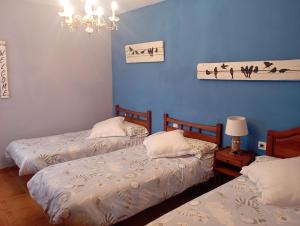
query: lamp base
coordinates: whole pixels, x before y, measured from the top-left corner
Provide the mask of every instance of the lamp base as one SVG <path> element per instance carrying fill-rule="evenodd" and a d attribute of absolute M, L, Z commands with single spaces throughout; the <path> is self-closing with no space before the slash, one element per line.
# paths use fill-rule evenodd
<path fill-rule="evenodd" d="M 240 150 L 240 143 L 241 145 L 240 137 L 236 136 L 233 136 L 232 139 L 231 153 L 238 153 Z"/>

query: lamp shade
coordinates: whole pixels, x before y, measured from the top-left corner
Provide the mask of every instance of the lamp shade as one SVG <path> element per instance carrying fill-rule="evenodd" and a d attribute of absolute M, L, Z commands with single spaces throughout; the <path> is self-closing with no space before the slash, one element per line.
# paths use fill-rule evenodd
<path fill-rule="evenodd" d="M 233 136 L 244 136 L 248 135 L 248 130 L 247 125 L 246 118 L 241 116 L 231 116 L 227 118 L 227 121 L 225 133 L 228 135 Z"/>

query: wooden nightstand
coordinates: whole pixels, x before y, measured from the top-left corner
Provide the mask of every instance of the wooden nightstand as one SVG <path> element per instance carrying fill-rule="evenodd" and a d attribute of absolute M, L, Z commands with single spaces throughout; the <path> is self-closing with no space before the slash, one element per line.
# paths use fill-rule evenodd
<path fill-rule="evenodd" d="M 255 156 L 253 152 L 245 151 L 241 151 L 240 153 L 236 154 L 232 154 L 230 151 L 230 147 L 226 147 L 215 152 L 214 165 L 214 171 L 215 173 L 219 173 L 227 175 L 231 177 L 237 177 L 241 175 L 240 173 L 239 173 L 242 167 L 245 166 L 249 165 L 255 158 Z"/>

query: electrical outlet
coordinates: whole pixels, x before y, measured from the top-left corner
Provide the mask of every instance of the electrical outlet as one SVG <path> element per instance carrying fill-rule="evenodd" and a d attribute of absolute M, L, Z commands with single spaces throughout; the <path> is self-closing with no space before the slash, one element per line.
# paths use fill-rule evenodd
<path fill-rule="evenodd" d="M 176 128 L 180 127 L 177 125 L 179 124 L 174 123 L 173 122 L 173 127 Z"/>
<path fill-rule="evenodd" d="M 258 149 L 262 150 L 266 150 L 266 142 L 262 141 L 259 141 L 258 144 Z"/>

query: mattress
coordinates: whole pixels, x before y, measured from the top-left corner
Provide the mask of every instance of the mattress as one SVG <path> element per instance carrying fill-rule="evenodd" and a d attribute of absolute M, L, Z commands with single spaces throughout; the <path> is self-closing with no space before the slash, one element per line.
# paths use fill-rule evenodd
<path fill-rule="evenodd" d="M 7 158 L 13 160 L 19 168 L 19 176 L 34 174 L 47 166 L 72 160 L 105 153 L 121 149 L 139 142 L 142 142 L 141 138 L 117 137 L 87 139 L 90 133 L 90 129 L 85 131 L 77 132 L 45 137 L 30 139 L 24 139 L 11 142 L 8 146 L 5 154 Z"/>
<path fill-rule="evenodd" d="M 212 168 L 213 158 L 213 154 L 206 155 L 201 160 L 192 156 L 176 158 L 171 158 L 149 159 L 146 153 L 146 149 L 144 145 L 139 145 L 128 149 L 124 149 L 109 153 L 50 166 L 38 172 L 28 183 L 28 187 L 30 194 L 43 208 L 49 215 L 52 223 L 67 223 L 79 225 L 111 225 L 128 218 L 147 208 L 157 204 L 179 193 L 196 184 L 206 181 L 213 176 Z"/>
<path fill-rule="evenodd" d="M 152 222 L 147 226 L 172 226 L 176 225 L 187 226 L 199 226 L 203 225 L 208 226 L 243 226 L 256 225 L 273 226 L 277 225 L 286 226 L 300 226 L 300 206 L 287 208 L 267 205 L 262 204 L 260 198 L 261 196 L 255 185 L 246 177 L 241 176 L 222 186 L 207 193 L 172 211 Z"/>

